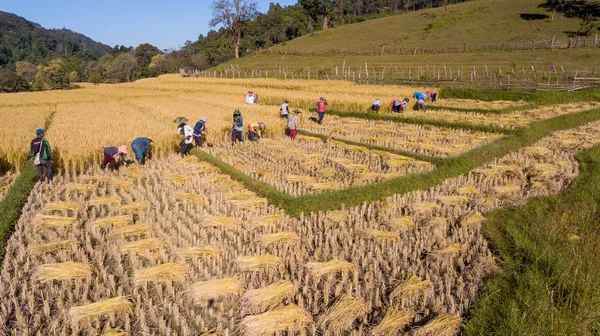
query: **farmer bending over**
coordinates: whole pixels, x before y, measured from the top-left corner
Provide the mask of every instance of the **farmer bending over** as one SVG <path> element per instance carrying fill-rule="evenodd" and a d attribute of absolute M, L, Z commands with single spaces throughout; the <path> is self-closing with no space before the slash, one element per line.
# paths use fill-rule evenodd
<path fill-rule="evenodd" d="M 180 148 L 182 156 L 187 156 L 194 145 L 192 144 L 193 140 L 194 129 L 186 123 L 180 123 L 178 126 L 178 133 L 184 136 L 184 138 L 181 142 L 180 144 Z"/>
<path fill-rule="evenodd" d="M 195 141 L 195 145 L 197 148 L 203 146 L 203 141 L 205 137 L 206 128 L 206 124 L 208 120 L 207 116 L 203 116 L 195 125 L 193 129 L 193 137 Z"/>
<path fill-rule="evenodd" d="M 151 159 L 151 146 L 153 142 L 152 138 L 142 137 L 138 137 L 131 143 L 131 147 L 135 155 L 138 164 L 145 164 L 146 159 Z"/>
<path fill-rule="evenodd" d="M 381 105 L 381 101 L 377 98 L 373 101 L 371 109 L 377 113 L 379 113 L 379 112 Z"/>
<path fill-rule="evenodd" d="M 115 146 L 104 147 L 104 158 L 102 163 L 100 167 L 103 171 L 108 165 L 111 170 L 115 170 L 117 167 L 117 159 L 119 159 L 120 163 L 125 165 L 127 168 L 128 164 L 125 160 L 125 156 L 129 153 L 126 145 L 122 145 L 117 147 Z"/>
<path fill-rule="evenodd" d="M 255 142 L 259 140 L 258 139 L 262 138 L 262 133 L 266 128 L 266 127 L 265 123 L 261 122 L 257 123 L 250 123 L 248 126 L 249 137 L 251 141 Z"/>

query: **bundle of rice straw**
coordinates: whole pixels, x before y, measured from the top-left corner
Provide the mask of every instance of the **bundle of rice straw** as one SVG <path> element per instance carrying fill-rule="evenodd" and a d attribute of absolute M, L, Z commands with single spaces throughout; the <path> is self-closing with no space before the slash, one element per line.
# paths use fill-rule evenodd
<path fill-rule="evenodd" d="M 263 255 L 251 256 L 241 256 L 236 259 L 239 268 L 243 271 L 266 271 L 270 267 L 278 267 L 283 264 L 283 259 L 279 257 L 268 254 Z"/>
<path fill-rule="evenodd" d="M 343 166 L 344 165 L 349 165 L 354 163 L 351 159 L 347 158 L 342 158 L 332 157 L 328 159 L 330 161 Z"/>
<path fill-rule="evenodd" d="M 379 173 L 366 171 L 359 174 L 358 178 L 357 176 L 357 181 L 361 182 L 365 182 L 377 179 L 383 176 Z"/>
<path fill-rule="evenodd" d="M 385 165 L 389 167 L 401 167 L 411 163 L 411 161 L 415 161 L 412 159 L 407 157 L 396 155 L 394 155 L 385 161 Z"/>
<path fill-rule="evenodd" d="M 57 240 L 59 241 L 54 241 L 42 244 L 34 245 L 29 245 L 29 252 L 35 255 L 38 255 L 46 253 L 52 253 L 63 250 L 68 251 L 68 250 L 72 251 L 76 249 L 78 245 L 77 241 L 73 240 Z"/>
<path fill-rule="evenodd" d="M 306 266 L 315 277 L 320 277 L 331 273 L 344 272 L 348 272 L 354 270 L 355 265 L 349 262 L 339 259 L 335 258 L 327 262 L 315 262 L 307 263 Z"/>
<path fill-rule="evenodd" d="M 37 225 L 48 228 L 65 228 L 74 225 L 77 219 L 76 217 L 64 216 L 57 216 L 37 214 L 35 218 L 35 221 Z"/>
<path fill-rule="evenodd" d="M 110 178 L 111 177 L 107 175 L 103 175 L 89 176 L 85 175 L 80 177 L 81 181 L 85 183 L 95 183 L 93 182 L 99 183 L 103 183 L 107 182 Z"/>
<path fill-rule="evenodd" d="M 470 212 L 463 216 L 460 220 L 460 224 L 464 227 L 478 226 L 479 225 L 485 221 L 485 219 L 480 212 L 475 211 L 471 212 Z"/>
<path fill-rule="evenodd" d="M 249 191 L 242 191 L 240 192 L 234 192 L 225 194 L 224 197 L 227 200 L 244 200 L 251 197 L 255 197 L 257 195 L 253 192 Z"/>
<path fill-rule="evenodd" d="M 407 300 L 411 301 L 417 298 L 428 290 L 433 287 L 433 283 L 429 280 L 423 280 L 415 275 L 410 275 L 394 289 L 390 296 L 390 302 L 394 302 L 400 300 Z"/>
<path fill-rule="evenodd" d="M 111 238 L 125 238 L 135 236 L 140 236 L 145 235 L 149 236 L 154 233 L 151 226 L 149 224 L 145 224 L 139 223 L 141 224 L 127 225 L 115 228 L 111 233 Z"/>
<path fill-rule="evenodd" d="M 376 203 L 377 208 L 379 212 L 380 212 L 382 216 L 387 216 L 391 214 L 396 208 L 396 204 L 393 202 L 388 200 L 384 200 Z"/>
<path fill-rule="evenodd" d="M 359 173 L 363 172 L 368 171 L 368 166 L 364 164 L 359 164 L 351 163 L 353 164 L 340 165 L 349 172 L 352 173 Z"/>
<path fill-rule="evenodd" d="M 369 239 L 383 241 L 393 241 L 398 239 L 399 235 L 397 232 L 389 232 L 385 231 L 373 230 L 367 229 L 369 230 L 364 230 L 360 231 L 360 234 L 365 237 Z"/>
<path fill-rule="evenodd" d="M 463 320 L 458 316 L 447 314 L 441 314 L 441 315 L 432 320 L 425 325 L 413 331 L 413 336 L 452 336 L 457 334 L 460 329 L 460 325 Z"/>
<path fill-rule="evenodd" d="M 323 142 L 323 140 L 321 138 L 309 136 L 301 135 L 296 138 L 299 140 L 301 140 L 309 142 Z"/>
<path fill-rule="evenodd" d="M 205 202 L 205 198 L 201 195 L 189 193 L 179 192 L 177 193 L 176 194 L 176 199 L 181 202 L 188 202 L 193 203 L 202 204 Z"/>
<path fill-rule="evenodd" d="M 217 174 L 215 175 L 210 177 L 205 180 L 205 182 L 210 183 L 217 183 L 226 181 L 230 180 L 230 177 L 228 175 L 222 174 Z"/>
<path fill-rule="evenodd" d="M 408 216 L 404 216 L 400 217 L 394 218 L 390 220 L 389 225 L 394 229 L 401 231 L 406 231 L 413 228 L 414 226 L 414 222 L 412 217 Z"/>
<path fill-rule="evenodd" d="M 347 211 L 340 210 L 337 210 L 333 211 L 328 211 L 325 218 L 326 218 L 334 222 L 344 222 L 348 220 L 350 215 Z"/>
<path fill-rule="evenodd" d="M 72 321 L 76 322 L 89 319 L 98 318 L 102 316 L 111 314 L 111 315 L 124 313 L 125 314 L 133 314 L 133 306 L 126 296 L 120 296 L 113 298 L 81 306 L 73 307 L 69 309 L 68 314 Z"/>
<path fill-rule="evenodd" d="M 92 199 L 90 200 L 90 204 L 95 205 L 117 205 L 121 204 L 122 200 L 123 199 L 119 196 L 112 196 L 108 197 L 98 198 Z"/>
<path fill-rule="evenodd" d="M 388 159 L 392 157 L 393 155 L 392 153 L 384 151 L 378 150 L 372 150 L 369 152 L 373 155 L 375 155 L 379 156 L 384 159 Z"/>
<path fill-rule="evenodd" d="M 457 191 L 459 195 L 476 195 L 480 192 L 479 191 L 476 187 L 472 186 L 466 186 L 459 188 Z"/>
<path fill-rule="evenodd" d="M 371 335 L 376 336 L 401 335 L 403 329 L 414 320 L 416 314 L 408 310 L 399 310 L 395 308 L 389 308 L 386 314 L 379 324 L 372 330 Z"/>
<path fill-rule="evenodd" d="M 202 257 L 209 256 L 215 256 L 219 254 L 221 250 L 217 247 L 208 245 L 206 246 L 195 247 L 183 249 L 178 249 L 176 253 L 180 256 L 184 258 Z"/>
<path fill-rule="evenodd" d="M 226 297 L 240 295 L 244 290 L 245 286 L 243 282 L 233 277 L 228 278 L 207 281 L 197 282 L 193 284 L 186 290 L 186 294 L 193 302 L 197 303 L 210 300 L 214 300 Z"/>
<path fill-rule="evenodd" d="M 281 243 L 294 244 L 300 241 L 299 237 L 296 233 L 289 231 L 280 232 L 271 234 L 263 235 L 260 239 L 261 244 L 266 247 L 267 247 L 273 244 Z"/>
<path fill-rule="evenodd" d="M 285 280 L 280 280 L 266 287 L 247 291 L 243 297 L 244 310 L 253 314 L 258 314 L 274 308 L 285 300 L 293 300 L 297 293 L 297 289 L 292 282 Z"/>
<path fill-rule="evenodd" d="M 413 212 L 419 214 L 430 213 L 440 208 L 438 204 L 431 202 L 419 202 L 411 205 L 410 208 Z"/>
<path fill-rule="evenodd" d="M 439 196 L 437 199 L 439 202 L 445 205 L 456 206 L 460 206 L 466 204 L 470 202 L 469 198 L 465 196 Z"/>
<path fill-rule="evenodd" d="M 291 331 L 296 332 L 300 332 L 305 329 L 313 323 L 312 316 L 305 310 L 293 304 L 277 308 L 258 315 L 247 316 L 241 320 L 241 326 L 244 331 L 243 335 L 253 336 L 276 335 L 282 332 Z"/>
<path fill-rule="evenodd" d="M 69 262 L 45 264 L 38 267 L 34 272 L 33 277 L 42 283 L 54 280 L 70 280 L 74 278 L 84 278 L 92 274 L 92 267 L 87 263 Z"/>
<path fill-rule="evenodd" d="M 207 215 L 203 217 L 203 221 L 202 226 L 205 227 L 213 227 L 218 228 L 222 227 L 227 228 L 236 228 L 240 226 L 242 222 L 240 218 L 232 217 L 227 217 Z"/>
<path fill-rule="evenodd" d="M 277 225 L 284 216 L 282 212 L 275 212 L 275 213 L 263 216 L 253 218 L 251 221 L 253 225 L 258 227 L 262 226 L 266 226 Z"/>
<path fill-rule="evenodd" d="M 258 175 L 268 180 L 272 180 L 276 179 L 276 175 L 273 173 L 265 169 L 259 168 L 258 168 L 253 171 Z"/>
<path fill-rule="evenodd" d="M 244 186 L 240 183 L 236 181 L 230 180 L 226 180 L 224 181 L 218 185 L 218 189 L 222 192 L 232 192 L 238 190 L 243 190 Z"/>
<path fill-rule="evenodd" d="M 314 183 L 310 185 L 310 188 L 315 191 L 339 190 L 341 187 L 338 183 L 334 182 L 327 182 L 323 183 Z"/>
<path fill-rule="evenodd" d="M 125 180 L 115 178 L 111 178 L 110 181 L 110 183 L 113 187 L 124 190 L 129 191 L 134 187 L 135 187 L 135 184 L 133 182 Z"/>
<path fill-rule="evenodd" d="M 330 331 L 336 334 L 340 334 L 351 329 L 355 320 L 366 316 L 369 312 L 366 305 L 361 299 L 345 295 L 338 299 L 332 307 L 323 315 L 318 318 L 317 325 L 324 331 Z"/>
<path fill-rule="evenodd" d="M 458 243 L 456 243 L 447 246 L 432 253 L 434 255 L 439 257 L 446 256 L 453 256 L 461 253 L 463 249 L 462 245 Z"/>
<path fill-rule="evenodd" d="M 185 276 L 189 274 L 189 269 L 187 265 L 183 263 L 167 263 L 143 269 L 137 270 L 134 273 L 134 279 L 136 283 L 142 282 L 153 281 L 171 281 L 175 282 L 184 280 Z"/>
<path fill-rule="evenodd" d="M 497 186 L 493 188 L 494 192 L 498 194 L 503 195 L 507 194 L 520 192 L 522 189 L 520 186 L 516 185 L 505 185 L 503 186 Z"/>
<path fill-rule="evenodd" d="M 126 175 L 130 177 L 135 179 L 139 178 L 143 176 L 143 172 L 140 170 L 129 170 L 129 169 L 125 171 L 125 175 Z"/>
<path fill-rule="evenodd" d="M 91 225 L 93 229 L 105 228 L 106 227 L 111 227 L 115 228 L 123 226 L 133 224 L 133 219 L 131 215 L 119 215 L 121 216 L 108 217 L 95 220 Z"/>
<path fill-rule="evenodd" d="M 314 183 L 314 178 L 310 176 L 296 175 L 287 175 L 285 178 L 286 181 L 291 183 L 295 183 L 310 184 Z"/>
<path fill-rule="evenodd" d="M 355 152 L 359 152 L 364 154 L 368 154 L 369 153 L 369 149 L 365 147 L 361 146 L 352 145 L 348 144 L 346 147 L 347 149 Z"/>
<path fill-rule="evenodd" d="M 186 182 L 187 178 L 187 177 L 181 174 L 171 173 L 166 173 L 165 179 L 170 181 L 177 182 L 181 184 L 183 184 Z"/>
<path fill-rule="evenodd" d="M 149 202 L 145 201 L 136 201 L 138 202 L 133 202 L 129 204 L 119 206 L 115 208 L 116 213 L 117 212 L 125 212 L 134 214 L 145 210 L 149 208 L 150 206 Z"/>
<path fill-rule="evenodd" d="M 103 332 L 100 336 L 127 336 L 131 335 L 127 332 L 119 328 L 114 328 L 116 329 L 109 329 Z"/>
<path fill-rule="evenodd" d="M 327 168 L 322 168 L 317 170 L 316 173 L 317 176 L 324 178 L 330 178 L 336 175 L 337 172 L 336 169 L 335 169 L 331 167 L 325 167 Z"/>
<path fill-rule="evenodd" d="M 243 200 L 238 200 L 230 201 L 233 205 L 239 208 L 246 210 L 254 210 L 252 209 L 259 207 L 257 208 L 265 207 L 268 205 L 268 201 L 266 198 L 258 197 L 252 197 L 254 198 L 250 198 Z"/>
<path fill-rule="evenodd" d="M 220 173 L 220 169 L 205 162 L 199 162 L 193 166 L 194 170 L 198 173 L 205 174 Z"/>
<path fill-rule="evenodd" d="M 190 155 L 188 156 L 187 156 L 178 160 L 177 162 L 181 164 L 194 163 L 198 163 L 198 158 L 195 156 Z"/>
<path fill-rule="evenodd" d="M 124 253 L 128 253 L 133 252 L 139 255 L 144 256 L 147 252 L 154 254 L 158 253 L 160 251 L 165 249 L 166 245 L 160 239 L 156 238 L 150 238 L 132 242 L 128 243 L 121 246 L 121 251 Z"/>
<path fill-rule="evenodd" d="M 523 147 L 522 150 L 524 153 L 532 156 L 538 158 L 545 158 L 551 154 L 551 150 L 545 147 Z"/>
<path fill-rule="evenodd" d="M 83 211 L 84 207 L 81 203 L 75 202 L 57 202 L 53 203 L 50 203 L 45 206 L 43 211 L 45 212 L 58 211 L 66 211 L 79 212 Z"/>
<path fill-rule="evenodd" d="M 92 184 L 72 183 L 70 183 L 66 185 L 66 189 L 69 191 L 89 191 L 93 190 L 97 188 L 97 186 L 93 184 Z"/>

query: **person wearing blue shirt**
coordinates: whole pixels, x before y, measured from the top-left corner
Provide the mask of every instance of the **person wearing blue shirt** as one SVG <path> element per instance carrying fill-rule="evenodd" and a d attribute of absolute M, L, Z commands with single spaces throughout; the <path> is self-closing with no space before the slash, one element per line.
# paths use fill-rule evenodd
<path fill-rule="evenodd" d="M 233 118 L 232 139 L 232 144 L 233 146 L 238 138 L 239 142 L 244 142 L 243 133 L 243 118 L 239 109 L 236 109 L 233 114 Z"/>
<path fill-rule="evenodd" d="M 193 137 L 195 141 L 195 145 L 198 149 L 198 147 L 202 147 L 204 138 L 204 134 L 206 130 L 206 126 L 205 126 L 208 120 L 209 119 L 205 116 L 204 116 L 196 123 L 193 129 Z"/>
<path fill-rule="evenodd" d="M 138 137 L 131 143 L 131 147 L 135 155 L 137 162 L 142 165 L 145 164 L 146 159 L 151 159 L 151 145 L 153 141 L 151 138 L 143 137 Z"/>
<path fill-rule="evenodd" d="M 424 93 L 420 92 L 415 92 L 414 94 L 414 98 L 417 100 L 423 99 L 424 100 L 425 100 L 427 96 Z"/>

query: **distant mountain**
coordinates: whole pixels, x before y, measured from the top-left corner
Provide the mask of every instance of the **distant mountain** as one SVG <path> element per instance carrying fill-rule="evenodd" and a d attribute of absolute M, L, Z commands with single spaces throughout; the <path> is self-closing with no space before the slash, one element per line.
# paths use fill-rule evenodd
<path fill-rule="evenodd" d="M 0 11 L 0 66 L 13 64 L 18 61 L 28 61 L 35 64 L 43 63 L 58 57 L 65 57 L 76 56 L 83 60 L 92 60 L 97 59 L 111 50 L 110 46 L 97 42 L 82 34 L 66 29 L 47 29 L 36 23 L 29 21 L 24 18 L 11 13 Z"/>

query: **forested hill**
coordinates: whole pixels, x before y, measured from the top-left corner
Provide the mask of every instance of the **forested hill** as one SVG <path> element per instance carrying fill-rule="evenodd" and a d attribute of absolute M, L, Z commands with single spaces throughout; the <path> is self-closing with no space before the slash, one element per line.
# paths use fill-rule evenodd
<path fill-rule="evenodd" d="M 95 41 L 82 34 L 66 29 L 45 29 L 38 24 L 27 20 L 24 18 L 11 13 L 0 11 L 0 66 L 11 65 L 19 61 L 26 61 L 36 64 L 47 62 L 58 57 L 65 57 L 76 56 L 81 59 L 86 60 L 97 59 L 111 50 L 111 47 Z"/>

